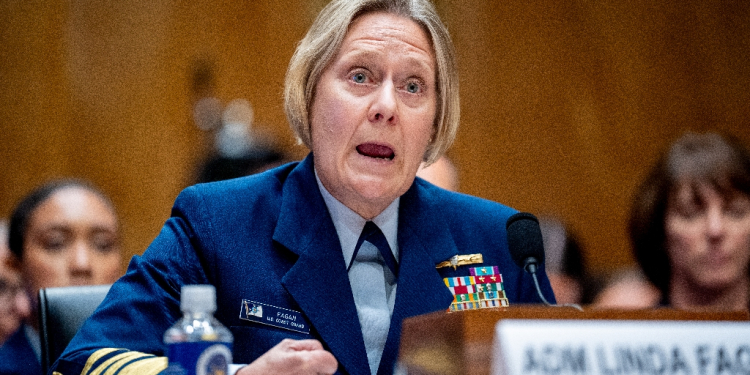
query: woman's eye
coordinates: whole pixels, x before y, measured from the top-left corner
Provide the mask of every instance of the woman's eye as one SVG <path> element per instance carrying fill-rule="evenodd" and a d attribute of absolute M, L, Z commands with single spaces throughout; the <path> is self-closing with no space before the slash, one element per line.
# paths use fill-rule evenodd
<path fill-rule="evenodd" d="M 737 199 L 735 199 L 728 204 L 725 208 L 725 210 L 729 216 L 736 218 L 744 218 L 750 211 L 750 204 L 748 201 L 744 201 Z"/>
<path fill-rule="evenodd" d="M 680 209 L 677 211 L 681 217 L 688 219 L 694 218 L 698 216 L 700 212 L 699 210 L 692 208 L 682 208 L 684 209 Z"/>
<path fill-rule="evenodd" d="M 100 252 L 105 253 L 111 252 L 117 248 L 117 241 L 115 237 L 104 235 L 98 235 L 91 239 L 91 246 L 96 249 Z"/>
<path fill-rule="evenodd" d="M 367 78 L 365 74 L 360 72 L 361 73 L 356 73 L 351 76 L 352 80 L 357 83 L 365 83 Z"/>
<path fill-rule="evenodd" d="M 681 217 L 685 219 L 692 219 L 702 214 L 703 208 L 699 205 L 695 203 L 677 202 L 673 208 L 676 213 Z"/>
<path fill-rule="evenodd" d="M 406 90 L 410 93 L 418 93 L 420 90 L 420 86 L 418 83 L 414 82 L 411 82 L 406 85 Z"/>
<path fill-rule="evenodd" d="M 46 250 L 51 251 L 58 251 L 64 248 L 65 246 L 65 239 L 61 237 L 55 237 L 53 238 L 48 238 L 43 241 L 43 246 Z"/>
<path fill-rule="evenodd" d="M 115 248 L 115 244 L 112 242 L 100 242 L 95 244 L 96 249 L 102 253 L 106 253 L 111 251 Z"/>

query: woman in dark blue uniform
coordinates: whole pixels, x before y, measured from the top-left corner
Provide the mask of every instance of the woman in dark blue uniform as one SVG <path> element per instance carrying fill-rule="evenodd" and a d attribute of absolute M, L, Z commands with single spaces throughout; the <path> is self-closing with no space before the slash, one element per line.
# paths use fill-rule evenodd
<path fill-rule="evenodd" d="M 247 363 L 236 374 L 272 373 L 385 374 L 393 373 L 403 318 L 432 312 L 477 307 L 453 296 L 450 278 L 470 275 L 474 267 L 481 267 L 498 281 L 481 289 L 495 298 L 483 302 L 487 306 L 538 301 L 532 279 L 515 265 L 508 254 L 505 223 L 515 210 L 496 203 L 440 189 L 415 176 L 421 162 L 435 162 L 452 143 L 459 123 L 458 79 L 453 48 L 448 34 L 428 0 L 334 0 L 321 12 L 291 60 L 285 84 L 285 109 L 293 130 L 311 152 L 306 159 L 255 176 L 187 188 L 177 199 L 170 219 L 143 256 L 134 258 L 125 277 L 116 283 L 102 305 L 69 346 L 55 369 L 65 375 L 108 368 L 111 372 L 156 374 L 166 366 L 161 338 L 164 331 L 179 318 L 179 289 L 184 284 L 213 284 L 217 292 L 217 318 L 233 331 L 235 363 Z M 287 311 L 301 327 L 278 322 L 263 324 L 253 317 L 261 310 Z M 543 269 L 540 282 L 548 299 L 554 299 Z"/>

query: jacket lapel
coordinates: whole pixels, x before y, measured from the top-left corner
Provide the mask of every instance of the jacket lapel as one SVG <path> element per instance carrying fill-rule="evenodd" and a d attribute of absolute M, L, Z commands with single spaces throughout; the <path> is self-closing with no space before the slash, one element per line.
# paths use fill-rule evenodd
<path fill-rule="evenodd" d="M 297 261 L 282 279 L 282 284 L 298 304 L 308 318 L 313 329 L 318 332 L 323 342 L 347 372 L 354 374 L 369 373 L 369 367 L 361 330 L 340 244 L 337 233 L 318 188 L 314 175 L 312 154 L 291 172 L 283 186 L 283 199 L 278 222 L 273 237 L 275 241 L 298 255 Z"/>
<path fill-rule="evenodd" d="M 431 198 L 426 190 L 420 187 L 421 183 L 418 179 L 401 199 L 400 204 L 398 237 L 400 257 L 400 268 L 396 299 L 389 333 L 378 373 L 392 373 L 394 364 L 398 354 L 401 325 L 404 318 L 448 309 L 453 299 L 453 295 L 445 285 L 434 265 L 457 254 L 457 248 L 447 226 L 441 218 L 439 211 L 430 204 Z"/>

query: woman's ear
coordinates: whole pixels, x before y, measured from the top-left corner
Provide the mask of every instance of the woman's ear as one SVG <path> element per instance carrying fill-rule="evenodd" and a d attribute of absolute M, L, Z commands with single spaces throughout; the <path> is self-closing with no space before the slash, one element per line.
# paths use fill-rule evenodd
<path fill-rule="evenodd" d="M 16 254 L 10 253 L 1 261 L 4 263 L 3 266 L 9 269 L 19 273 L 21 272 L 21 260 L 17 258 Z"/>

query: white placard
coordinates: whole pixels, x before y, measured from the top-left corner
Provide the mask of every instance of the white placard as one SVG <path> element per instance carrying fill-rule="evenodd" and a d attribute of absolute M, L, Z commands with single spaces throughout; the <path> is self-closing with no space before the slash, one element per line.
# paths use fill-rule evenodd
<path fill-rule="evenodd" d="M 498 322 L 495 330 L 492 375 L 750 375 L 750 322 L 644 321 L 588 320 L 520 320 L 506 319 Z"/>

